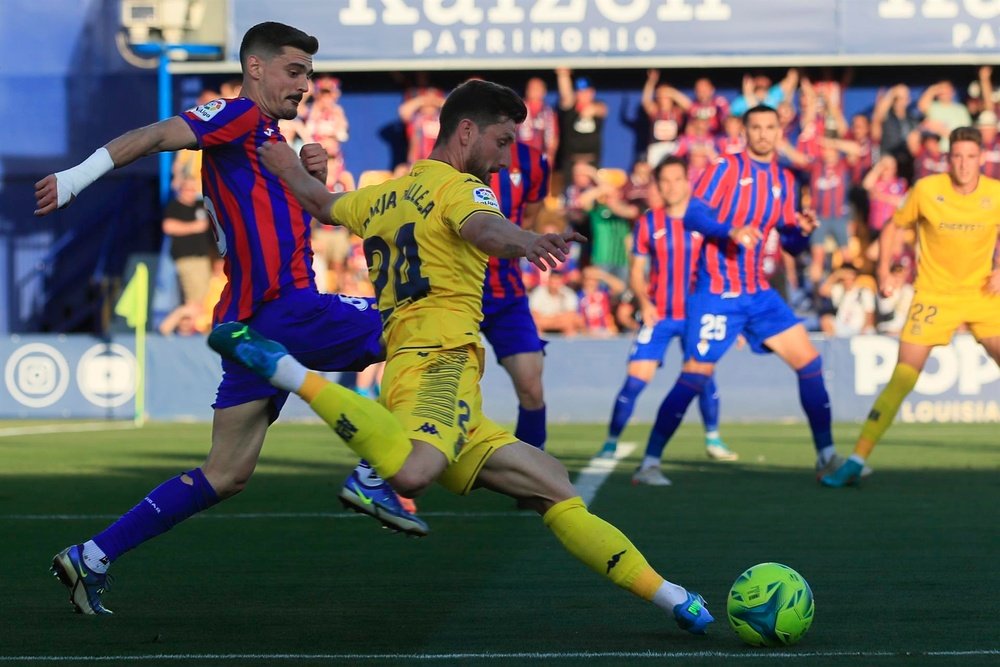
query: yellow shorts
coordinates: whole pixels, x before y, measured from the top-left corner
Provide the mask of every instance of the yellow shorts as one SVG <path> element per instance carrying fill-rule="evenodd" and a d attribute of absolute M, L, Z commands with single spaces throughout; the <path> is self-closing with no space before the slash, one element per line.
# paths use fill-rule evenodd
<path fill-rule="evenodd" d="M 383 378 L 380 401 L 397 419 L 410 438 L 427 442 L 441 451 L 448 459 L 449 465 L 438 481 L 453 493 L 464 495 L 470 492 L 483 465 L 498 448 L 518 441 L 512 434 L 482 414 L 482 399 L 479 382 L 482 375 L 484 354 L 482 348 L 470 346 L 448 350 L 410 351 L 398 352 L 387 361 Z"/>
<path fill-rule="evenodd" d="M 924 345 L 944 345 L 949 343 L 959 326 L 966 323 L 977 340 L 981 340 L 1000 335 L 1000 296 L 993 296 L 974 294 L 944 294 L 923 291 L 916 293 L 909 310 L 906 322 L 900 336 L 900 341 Z"/>

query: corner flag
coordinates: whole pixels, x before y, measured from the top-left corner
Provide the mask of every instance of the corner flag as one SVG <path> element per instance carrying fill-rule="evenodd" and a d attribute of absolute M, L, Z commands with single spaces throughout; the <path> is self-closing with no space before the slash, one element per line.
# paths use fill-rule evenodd
<path fill-rule="evenodd" d="M 128 326 L 135 329 L 136 381 L 134 423 L 138 426 L 143 426 L 145 415 L 144 405 L 145 381 L 145 338 L 148 313 L 148 301 L 149 279 L 148 268 L 145 263 L 140 262 L 136 264 L 134 273 L 122 293 L 114 309 L 115 313 L 125 318 Z"/>
<path fill-rule="evenodd" d="M 134 274 L 123 291 L 113 311 L 125 319 L 129 327 L 144 330 L 147 322 L 148 312 L 148 294 L 149 282 L 148 269 L 145 263 L 140 262 L 136 264 Z"/>

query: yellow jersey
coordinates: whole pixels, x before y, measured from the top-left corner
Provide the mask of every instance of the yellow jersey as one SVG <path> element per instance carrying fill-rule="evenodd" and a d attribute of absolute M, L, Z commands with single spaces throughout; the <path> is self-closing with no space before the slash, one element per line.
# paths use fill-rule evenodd
<path fill-rule="evenodd" d="M 918 180 L 892 219 L 893 224 L 903 228 L 916 228 L 918 243 L 916 290 L 938 293 L 961 294 L 981 294 L 993 267 L 993 255 L 1000 227 L 1000 181 L 981 175 L 976 189 L 965 196 L 955 191 L 947 173 L 928 176 Z"/>
<path fill-rule="evenodd" d="M 388 354 L 407 349 L 449 349 L 471 344 L 479 345 L 482 314 L 482 292 L 487 255 L 463 239 L 459 231 L 470 216 L 480 211 L 501 216 L 499 205 L 491 189 L 474 176 L 460 172 L 447 163 L 435 160 L 422 160 L 415 163 L 407 176 L 345 194 L 336 200 L 331 209 L 331 218 L 364 239 L 364 250 L 382 318 Z"/>

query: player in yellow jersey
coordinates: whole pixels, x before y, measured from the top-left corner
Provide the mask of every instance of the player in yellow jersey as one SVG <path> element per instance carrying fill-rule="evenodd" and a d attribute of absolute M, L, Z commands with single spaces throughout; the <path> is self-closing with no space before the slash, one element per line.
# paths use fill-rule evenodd
<path fill-rule="evenodd" d="M 365 458 L 401 495 L 415 497 L 435 481 L 459 495 L 483 487 L 513 497 L 542 516 L 544 522 L 572 555 L 621 587 L 671 612 L 681 628 L 700 635 L 713 620 L 701 597 L 663 579 L 622 532 L 589 511 L 571 483 L 566 469 L 552 456 L 521 441 L 482 414 L 479 381 L 484 366 L 479 327 L 486 256 L 525 257 L 544 270 L 564 258 L 575 232 L 542 235 L 516 227 L 503 217 L 487 183 L 490 174 L 508 165 L 516 126 L 526 115 L 524 103 L 510 88 L 475 79 L 455 88 L 442 107 L 440 134 L 430 158 L 416 162 L 407 176 L 349 193 L 332 194 L 304 172 L 292 150 L 278 143 L 260 147 L 264 167 L 281 177 L 308 211 L 325 224 L 341 224 L 362 236 L 384 326 L 388 354 L 380 406 L 308 371 L 278 345 L 238 323 L 219 325 L 209 339 L 214 349 L 302 396 L 353 450 Z"/>
<path fill-rule="evenodd" d="M 903 229 L 916 228 L 918 252 L 915 294 L 900 340 L 898 361 L 888 384 L 876 400 L 849 459 L 837 470 L 820 478 L 821 484 L 831 487 L 843 487 L 857 482 L 864 463 L 893 420 L 904 398 L 912 391 L 933 347 L 948 344 L 959 325 L 966 324 L 994 361 L 1000 364 L 1000 268 L 995 266 L 993 256 L 1000 228 L 1000 181 L 980 175 L 983 142 L 976 128 L 962 127 L 950 133 L 949 173 L 928 176 L 918 181 L 881 236 L 878 272 L 881 289 L 887 294 L 899 287 L 890 271 L 890 261 L 897 239 Z"/>

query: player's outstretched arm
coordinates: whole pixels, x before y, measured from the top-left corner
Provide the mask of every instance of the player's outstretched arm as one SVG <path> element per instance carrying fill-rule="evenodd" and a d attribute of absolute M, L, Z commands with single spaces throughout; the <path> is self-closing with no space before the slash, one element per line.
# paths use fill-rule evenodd
<path fill-rule="evenodd" d="M 67 170 L 48 175 L 35 184 L 36 208 L 33 215 L 43 216 L 67 205 L 84 189 L 112 169 L 125 166 L 144 156 L 156 153 L 197 147 L 197 141 L 193 131 L 180 117 L 173 117 L 153 124 L 132 130 L 116 138 L 96 151 L 83 162 Z"/>
<path fill-rule="evenodd" d="M 687 207 L 683 221 L 685 229 L 698 232 L 707 237 L 720 238 L 727 238 L 745 247 L 753 247 L 762 239 L 761 231 L 753 227 L 734 227 L 727 223 L 719 221 L 714 210 L 699 199 L 692 198 Z"/>
<path fill-rule="evenodd" d="M 335 194 L 328 191 L 325 185 L 307 171 L 301 159 L 288 144 L 283 142 L 264 143 L 257 149 L 263 166 L 282 179 L 305 209 L 317 220 L 324 224 L 335 224 L 331 216 L 331 209 L 334 202 L 343 193 Z"/>
<path fill-rule="evenodd" d="M 568 230 L 561 233 L 540 234 L 522 229 L 512 224 L 502 216 L 488 213 L 475 213 L 466 220 L 461 229 L 463 239 L 491 256 L 506 258 L 525 257 L 542 270 L 553 268 L 566 259 L 569 252 L 568 243 L 572 241 L 584 242 L 586 238 L 575 232 Z"/>

